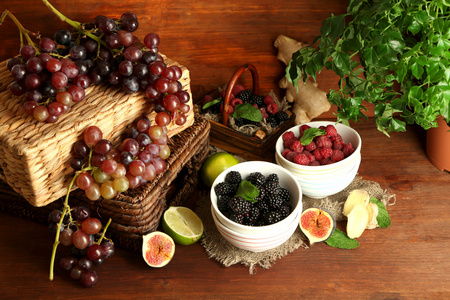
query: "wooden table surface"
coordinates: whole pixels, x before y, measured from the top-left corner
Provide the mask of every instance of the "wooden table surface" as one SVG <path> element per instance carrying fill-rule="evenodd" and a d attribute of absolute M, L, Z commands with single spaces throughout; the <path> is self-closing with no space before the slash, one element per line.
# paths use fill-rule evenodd
<path fill-rule="evenodd" d="M 332 299 L 450 299 L 450 262 L 448 258 L 450 253 L 450 173 L 438 171 L 427 159 L 425 148 L 425 133 L 420 129 L 411 126 L 406 133 L 393 134 L 390 139 L 378 132 L 371 121 L 365 124 L 353 125 L 363 138 L 362 161 L 359 172 L 363 179 L 376 181 L 384 188 L 396 195 L 396 204 L 389 207 L 392 224 L 389 228 L 366 231 L 359 240 L 360 247 L 353 250 L 345 250 L 329 247 L 325 243 L 317 244 L 308 249 L 301 248 L 280 259 L 269 269 L 257 268 L 256 275 L 251 275 L 244 265 L 225 267 L 209 257 L 200 243 L 189 246 L 177 246 L 174 259 L 163 269 L 154 269 L 147 266 L 139 253 L 118 249 L 113 257 L 97 268 L 99 280 L 95 287 L 88 290 L 72 279 L 61 269 L 57 267 L 54 281 L 47 280 L 53 236 L 46 226 L 0 212 L 0 298 L 19 299 L 76 299 L 87 298 L 116 299 L 140 299 L 144 298 L 161 299 L 238 299 L 242 298 L 297 299 L 323 298 Z M 194 197 L 190 203 L 196 202 Z"/>

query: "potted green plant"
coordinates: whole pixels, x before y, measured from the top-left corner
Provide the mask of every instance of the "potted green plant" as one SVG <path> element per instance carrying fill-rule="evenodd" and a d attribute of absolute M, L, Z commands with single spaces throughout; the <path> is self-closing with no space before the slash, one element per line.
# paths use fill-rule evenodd
<path fill-rule="evenodd" d="M 294 53 L 286 71 L 286 79 L 296 86 L 300 80 L 306 81 L 308 74 L 314 79 L 324 68 L 335 72 L 339 77 L 338 89 L 328 91 L 328 100 L 337 106 L 337 120 L 344 123 L 366 119 L 365 111 L 367 102 L 373 104 L 375 122 L 378 129 L 389 136 L 389 132 L 406 131 L 406 124 L 416 124 L 427 130 L 437 126 L 437 119 L 442 118 L 449 122 L 450 117 L 450 3 L 444 0 L 350 0 L 346 14 L 332 15 L 323 22 L 319 34 L 310 47 L 305 47 Z"/>

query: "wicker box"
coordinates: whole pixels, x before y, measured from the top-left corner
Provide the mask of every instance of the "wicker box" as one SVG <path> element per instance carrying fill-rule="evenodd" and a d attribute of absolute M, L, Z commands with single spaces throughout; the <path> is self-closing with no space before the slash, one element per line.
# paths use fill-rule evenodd
<path fill-rule="evenodd" d="M 70 166 L 71 152 L 72 145 L 77 141 L 86 127 L 96 124 L 102 131 L 105 137 L 115 144 L 123 133 L 126 127 L 140 116 L 146 115 L 152 120 L 156 114 L 142 92 L 128 94 L 120 89 L 104 85 L 91 86 L 86 91 L 86 97 L 82 102 L 75 105 L 54 124 L 39 122 L 27 115 L 22 108 L 23 96 L 19 98 L 11 95 L 9 87 L 13 80 L 6 66 L 6 62 L 1 62 L 0 67 L 0 178 L 6 182 L 18 193 L 33 205 L 38 207 L 47 205 L 66 194 L 66 190 L 73 175 L 73 170 Z M 183 73 L 180 81 L 184 88 L 191 96 L 189 104 L 193 109 L 189 73 L 188 69 L 165 57 L 166 65 L 177 65 L 182 68 Z M 169 137 L 178 133 L 192 125 L 194 121 L 194 113 L 192 108 L 187 117 L 187 122 L 182 126 L 169 126 Z"/>
<path fill-rule="evenodd" d="M 170 205 L 182 205 L 196 188 L 198 184 L 198 171 L 209 152 L 209 137 L 210 127 L 209 122 L 197 115 L 193 125 L 171 138 L 169 144 L 173 154 L 167 159 L 168 168 L 154 180 L 141 187 L 123 193 L 110 200 L 103 199 L 93 202 L 86 198 L 83 191 L 77 189 L 70 194 L 69 204 L 73 207 L 80 205 L 87 206 L 105 223 L 110 217 L 112 220 L 108 232 L 115 244 L 122 248 L 139 251 L 142 245 L 142 236 L 157 229 L 163 211 Z M 43 207 L 34 207 L 4 182 L 0 179 L 0 210 L 46 224 L 49 212 L 62 207 L 63 199 L 55 201 Z"/>

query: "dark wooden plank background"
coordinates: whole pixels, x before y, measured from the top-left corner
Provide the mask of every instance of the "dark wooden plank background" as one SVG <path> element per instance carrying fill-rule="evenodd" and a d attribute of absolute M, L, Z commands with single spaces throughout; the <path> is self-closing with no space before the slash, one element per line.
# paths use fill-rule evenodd
<path fill-rule="evenodd" d="M 272 90 L 279 94 L 278 82 L 284 75 L 284 64 L 276 59 L 277 49 L 272 45 L 279 34 L 286 35 L 309 44 L 319 32 L 322 21 L 332 13 L 337 14 L 346 12 L 347 0 L 324 0 L 318 1 L 296 0 L 291 1 L 255 0 L 238 1 L 232 0 L 189 1 L 185 0 L 169 1 L 128 1 L 52 0 L 52 4 L 70 19 L 87 23 L 100 14 L 113 18 L 119 18 L 125 11 L 132 11 L 138 15 L 140 25 L 135 34 L 142 39 L 148 32 L 157 32 L 161 37 L 160 51 L 188 68 L 191 74 L 191 85 L 194 97 L 198 99 L 227 83 L 236 69 L 242 64 L 251 63 L 255 65 L 260 76 L 260 91 L 265 94 Z M 40 0 L 1 1 L 0 9 L 9 9 L 26 28 L 43 36 L 52 37 L 56 29 L 71 28 L 51 13 Z M 18 54 L 20 43 L 18 29 L 8 17 L 0 28 L 0 60 L 4 60 Z M 321 88 L 326 91 L 337 86 L 337 78 L 332 72 L 325 72 L 318 81 Z M 242 75 L 242 83 L 247 87 L 251 88 L 251 74 Z"/>

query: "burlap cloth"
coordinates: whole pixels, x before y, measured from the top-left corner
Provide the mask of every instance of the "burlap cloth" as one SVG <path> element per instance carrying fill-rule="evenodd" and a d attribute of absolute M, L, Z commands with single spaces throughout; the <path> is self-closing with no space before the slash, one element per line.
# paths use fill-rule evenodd
<path fill-rule="evenodd" d="M 216 228 L 211 213 L 211 207 L 209 194 L 203 193 L 200 197 L 196 211 L 204 224 L 204 234 L 201 240 L 201 244 L 205 249 L 209 258 L 213 258 L 222 264 L 227 267 L 239 263 L 249 267 L 249 274 L 255 274 L 257 266 L 267 269 L 277 260 L 299 248 L 308 249 L 308 241 L 299 228 L 294 233 L 291 238 L 277 248 L 258 253 L 240 249 L 228 243 L 220 234 Z M 303 196 L 303 210 L 312 207 L 320 207 L 328 209 L 335 217 L 338 222 L 345 218 L 342 214 L 343 205 L 350 191 L 354 189 L 363 189 L 368 191 L 371 197 L 375 197 L 387 206 L 395 204 L 395 195 L 389 193 L 380 187 L 378 183 L 372 181 L 364 180 L 358 174 L 351 184 L 344 190 L 337 194 L 321 199 L 314 199 Z"/>

